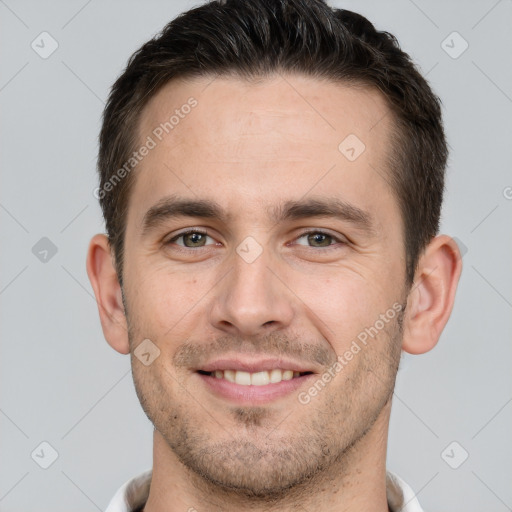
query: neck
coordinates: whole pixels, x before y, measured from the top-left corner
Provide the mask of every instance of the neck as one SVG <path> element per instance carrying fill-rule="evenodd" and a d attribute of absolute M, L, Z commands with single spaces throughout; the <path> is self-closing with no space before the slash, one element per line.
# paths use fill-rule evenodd
<path fill-rule="evenodd" d="M 386 471 L 385 464 L 389 417 L 391 401 L 383 409 L 373 426 L 361 439 L 345 452 L 339 461 L 298 488 L 290 489 L 284 498 L 274 502 L 252 500 L 210 483 L 183 465 L 157 430 L 154 431 L 153 472 L 149 497 L 143 512 L 195 512 L 206 509 L 212 512 L 234 512 L 242 509 L 254 512 L 290 512 L 297 509 L 310 510 L 321 510 L 325 512 L 361 512 L 369 510 L 376 512 L 388 512 L 386 492 Z"/>

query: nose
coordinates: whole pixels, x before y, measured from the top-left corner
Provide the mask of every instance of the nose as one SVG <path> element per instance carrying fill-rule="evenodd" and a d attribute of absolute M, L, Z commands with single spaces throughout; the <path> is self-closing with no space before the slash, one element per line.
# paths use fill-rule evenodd
<path fill-rule="evenodd" d="M 235 253 L 233 257 L 231 268 L 225 278 L 221 280 L 215 294 L 210 315 L 210 322 L 215 328 L 232 335 L 245 336 L 254 336 L 267 334 L 273 330 L 279 330 L 286 329 L 290 324 L 294 315 L 293 300 L 293 294 L 286 286 L 283 278 L 276 269 L 270 269 L 268 260 L 264 251 L 256 260 L 249 263 Z"/>

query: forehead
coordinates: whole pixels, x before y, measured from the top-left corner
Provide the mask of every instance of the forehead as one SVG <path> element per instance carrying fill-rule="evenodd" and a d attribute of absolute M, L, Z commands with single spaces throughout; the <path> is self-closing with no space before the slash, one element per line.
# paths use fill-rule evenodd
<path fill-rule="evenodd" d="M 374 89 L 361 85 L 350 85 L 298 75 L 276 75 L 271 77 L 251 81 L 233 77 L 200 78 L 172 81 L 162 88 L 148 103 L 143 111 L 139 126 L 139 135 L 144 136 L 171 118 L 173 113 L 180 115 L 179 119 L 174 116 L 172 132 L 175 144 L 187 141 L 194 144 L 199 136 L 202 146 L 225 144 L 255 135 L 265 135 L 278 146 L 278 140 L 289 135 L 323 142 L 327 145 L 335 144 L 348 129 L 358 134 L 361 140 L 384 136 L 386 122 L 382 124 L 375 132 L 371 132 L 389 112 L 382 94 Z M 190 114 L 186 106 L 191 97 L 198 102 Z M 181 122 L 189 116 L 196 122 Z M 187 114 L 180 113 L 181 109 L 187 110 Z"/>
<path fill-rule="evenodd" d="M 278 75 L 254 82 L 232 77 L 202 78 L 174 81 L 165 86 L 149 101 L 142 114 L 138 129 L 141 145 L 150 137 L 156 144 L 136 167 L 134 187 L 130 196 L 140 205 L 151 206 L 165 194 L 178 193 L 213 197 L 227 205 L 259 205 L 271 203 L 273 198 L 296 199 L 314 191 L 315 195 L 337 191 L 343 199 L 359 202 L 361 206 L 371 206 L 385 198 L 392 200 L 392 192 L 386 180 L 386 159 L 390 146 L 389 134 L 392 117 L 380 92 L 361 86 L 353 86 L 297 75 Z"/>

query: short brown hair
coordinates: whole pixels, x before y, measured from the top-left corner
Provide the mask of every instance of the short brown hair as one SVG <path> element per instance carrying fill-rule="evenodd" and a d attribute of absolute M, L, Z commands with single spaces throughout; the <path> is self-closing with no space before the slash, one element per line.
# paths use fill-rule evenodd
<path fill-rule="evenodd" d="M 412 283 L 420 254 L 438 231 L 444 188 L 444 172 L 448 153 L 442 122 L 440 101 L 416 68 L 408 55 L 401 50 L 395 37 L 387 32 L 379 31 L 364 17 L 351 11 L 331 8 L 322 0 L 217 0 L 187 11 L 166 25 L 160 34 L 146 43 L 130 58 L 126 68 L 114 84 L 104 111 L 99 143 L 98 169 L 100 177 L 99 199 L 105 220 L 109 242 L 114 254 L 117 274 L 122 287 L 123 251 L 128 201 L 134 174 L 130 173 L 112 187 L 114 175 L 128 159 L 138 144 L 137 129 L 143 108 L 162 86 L 174 79 L 226 75 L 249 79 L 265 77 L 277 72 L 291 72 L 345 83 L 369 86 L 381 92 L 393 114 L 393 150 L 389 152 L 387 178 L 396 196 L 403 219 L 406 260 L 406 281 Z"/>

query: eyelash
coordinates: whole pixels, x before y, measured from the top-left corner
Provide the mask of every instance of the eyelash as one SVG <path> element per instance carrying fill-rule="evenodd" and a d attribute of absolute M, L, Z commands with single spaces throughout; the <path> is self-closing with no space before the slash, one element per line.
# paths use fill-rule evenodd
<path fill-rule="evenodd" d="M 303 246 L 313 249 L 319 249 L 328 250 L 333 248 L 337 248 L 337 244 L 346 245 L 349 243 L 325 231 L 316 229 L 310 229 L 303 232 L 295 238 L 295 240 L 299 239 L 310 234 L 318 234 L 327 236 L 331 238 L 335 243 L 325 247 Z M 210 236 L 207 231 L 198 228 L 194 228 L 180 233 L 176 235 L 164 243 L 166 246 L 187 235 L 195 233 L 207 236 Z M 196 248 L 177 245 L 177 250 L 185 251 L 192 250 L 204 249 L 206 246 L 201 246 Z"/>

